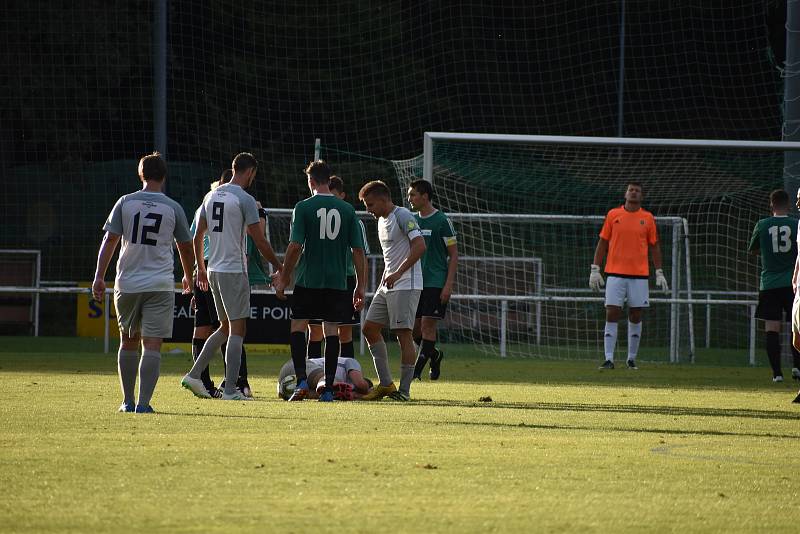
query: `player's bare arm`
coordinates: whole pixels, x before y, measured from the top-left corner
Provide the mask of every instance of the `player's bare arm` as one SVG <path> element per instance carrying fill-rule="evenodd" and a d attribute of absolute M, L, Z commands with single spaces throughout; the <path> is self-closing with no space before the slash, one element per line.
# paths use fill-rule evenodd
<path fill-rule="evenodd" d="M 654 244 L 649 246 L 649 250 L 652 261 L 655 268 L 656 286 L 665 292 L 669 292 L 669 287 L 663 272 L 662 264 L 663 259 L 659 241 Z"/>
<path fill-rule="evenodd" d="M 197 222 L 193 244 L 195 263 L 197 266 L 197 284 L 200 289 L 204 291 L 208 291 L 208 281 L 204 257 L 203 238 L 208 227 L 205 217 L 199 215 Z"/>
<path fill-rule="evenodd" d="M 363 248 L 352 248 L 353 260 L 357 281 L 353 296 L 353 306 L 355 309 L 360 311 L 364 306 L 364 302 L 366 282 L 366 274 L 367 270 L 366 265 L 366 256 Z"/>
<path fill-rule="evenodd" d="M 440 301 L 444 303 L 448 302 L 451 296 L 457 270 L 458 260 L 458 254 L 457 245 L 454 243 L 447 246 L 447 253 L 449 258 L 447 276 L 445 283 L 440 294 Z"/>
<path fill-rule="evenodd" d="M 183 294 L 189 294 L 192 292 L 193 282 L 192 277 L 193 267 L 195 260 L 193 248 L 193 241 L 180 242 L 176 242 L 183 271 L 184 274 L 182 280 L 183 290 Z"/>
<path fill-rule="evenodd" d="M 302 246 L 295 242 L 290 242 L 287 248 L 282 268 L 279 272 L 275 279 L 274 285 L 278 298 L 282 300 L 286 298 L 284 294 L 285 289 L 290 283 L 292 274 L 302 251 Z"/>
<path fill-rule="evenodd" d="M 599 237 L 590 271 L 589 287 L 595 291 L 599 291 L 601 287 L 605 285 L 605 281 L 604 281 L 600 271 L 600 266 L 607 254 L 609 246 L 609 241 L 601 237 Z"/>
<path fill-rule="evenodd" d="M 267 261 L 271 263 L 275 271 L 281 271 L 283 268 L 283 264 L 274 252 L 270 244 L 266 239 L 264 232 L 265 226 L 260 222 L 258 222 L 247 226 L 247 232 L 253 240 L 257 248 L 261 254 Z"/>
<path fill-rule="evenodd" d="M 98 255 L 96 270 L 92 288 L 92 294 L 94 299 L 99 301 L 102 300 L 106 289 L 104 278 L 108 267 L 120 240 L 121 236 L 107 231 L 103 237 Z"/>
<path fill-rule="evenodd" d="M 397 271 L 386 276 L 384 280 L 384 283 L 390 290 L 396 281 L 421 258 L 425 252 L 426 248 L 425 242 L 423 236 L 418 236 L 411 240 L 410 247 L 410 253 L 399 267 Z"/>

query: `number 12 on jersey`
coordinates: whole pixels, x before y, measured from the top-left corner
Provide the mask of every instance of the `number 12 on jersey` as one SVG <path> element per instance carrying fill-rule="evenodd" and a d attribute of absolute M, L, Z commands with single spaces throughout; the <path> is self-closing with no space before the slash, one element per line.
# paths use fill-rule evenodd
<path fill-rule="evenodd" d="M 341 225 L 341 216 L 337 209 L 321 208 L 317 210 L 316 214 L 320 221 L 319 239 L 323 240 L 326 239 L 333 240 L 338 236 Z"/>

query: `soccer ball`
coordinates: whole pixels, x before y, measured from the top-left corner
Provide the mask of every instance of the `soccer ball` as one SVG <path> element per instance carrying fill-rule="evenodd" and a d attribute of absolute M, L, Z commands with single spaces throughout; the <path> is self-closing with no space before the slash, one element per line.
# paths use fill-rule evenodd
<path fill-rule="evenodd" d="M 288 400 L 294 392 L 296 385 L 296 376 L 293 373 L 278 381 L 277 390 L 278 396 L 284 400 Z"/>

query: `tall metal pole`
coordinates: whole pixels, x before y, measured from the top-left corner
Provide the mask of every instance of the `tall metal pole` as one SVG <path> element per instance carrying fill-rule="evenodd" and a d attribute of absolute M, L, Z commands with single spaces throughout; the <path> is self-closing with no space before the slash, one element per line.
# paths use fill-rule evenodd
<path fill-rule="evenodd" d="M 154 121 L 154 148 L 166 158 L 167 148 L 167 23 L 168 9 L 167 0 L 154 0 L 153 45 L 154 91 L 153 99 Z"/>
<path fill-rule="evenodd" d="M 625 42 L 626 38 L 625 31 L 625 21 L 626 7 L 625 0 L 621 0 L 620 26 L 619 41 L 619 69 L 618 86 L 617 137 L 624 137 L 624 88 L 625 66 Z"/>
<path fill-rule="evenodd" d="M 787 141 L 800 141 L 800 0 L 787 0 L 786 36 L 786 59 L 784 69 L 784 116 L 782 132 L 782 140 Z M 795 198 L 800 182 L 800 151 L 785 151 L 784 156 L 784 187 L 791 198 Z"/>

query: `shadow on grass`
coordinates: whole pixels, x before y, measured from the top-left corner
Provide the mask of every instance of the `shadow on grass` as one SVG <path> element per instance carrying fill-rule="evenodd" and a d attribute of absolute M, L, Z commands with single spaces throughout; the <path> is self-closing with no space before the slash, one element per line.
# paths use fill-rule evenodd
<path fill-rule="evenodd" d="M 800 434 L 789 434 L 744 432 L 713 430 L 708 429 L 698 430 L 631 427 L 609 426 L 596 426 L 541 424 L 524 423 L 514 424 L 510 423 L 488 422 L 447 421 L 437 424 L 446 424 L 470 426 L 516 429 L 551 430 L 567 431 L 616 432 L 639 433 L 669 435 L 729 436 L 738 437 L 772 438 L 798 440 Z"/>
<path fill-rule="evenodd" d="M 549 411 L 598 412 L 632 414 L 645 414 L 671 416 L 717 417 L 726 417 L 773 420 L 800 421 L 800 412 L 756 410 L 744 409 L 699 408 L 672 406 L 613 405 L 535 402 L 523 403 L 481 402 L 466 402 L 440 399 L 438 400 L 415 400 L 414 405 L 426 405 L 448 407 L 530 410 Z"/>

